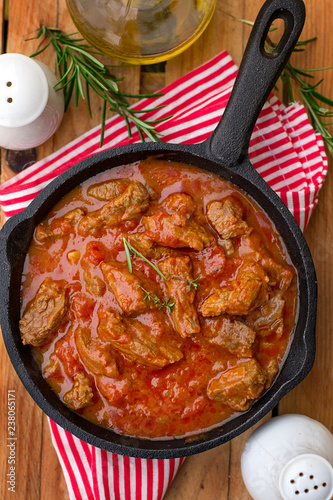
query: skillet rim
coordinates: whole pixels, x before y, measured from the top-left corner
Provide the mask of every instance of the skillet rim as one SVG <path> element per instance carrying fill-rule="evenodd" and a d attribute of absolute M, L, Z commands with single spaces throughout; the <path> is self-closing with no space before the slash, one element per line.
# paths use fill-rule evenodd
<path fill-rule="evenodd" d="M 210 153 L 206 143 L 191 145 L 184 145 L 160 143 L 144 143 L 124 146 L 102 151 L 74 165 L 55 179 L 39 193 L 27 208 L 7 221 L 0 232 L 0 271 L 3 277 L 0 282 L 0 315 L 5 345 L 13 366 L 26 389 L 38 405 L 51 419 L 76 436 L 93 445 L 119 454 L 141 458 L 178 458 L 202 452 L 226 442 L 250 428 L 272 409 L 282 397 L 303 380 L 313 366 L 315 351 L 315 331 L 317 291 L 315 269 L 309 249 L 302 233 L 294 218 L 278 196 L 259 175 L 246 158 L 232 169 L 223 167 L 218 162 Z M 19 275 L 21 284 L 22 269 L 17 269 L 13 248 L 18 249 L 23 240 L 12 241 L 18 230 L 24 226 L 25 234 L 29 236 L 29 243 L 24 242 L 24 259 L 35 227 L 59 200 L 77 184 L 76 179 L 84 174 L 80 182 L 110 168 L 138 161 L 147 157 L 160 155 L 205 169 L 203 163 L 209 164 L 213 168 L 206 169 L 230 181 L 255 200 L 257 204 L 263 208 L 277 228 L 295 265 L 292 253 L 297 247 L 302 263 L 298 268 L 300 305 L 298 318 L 293 339 L 290 344 L 289 352 L 273 385 L 248 411 L 239 415 L 209 431 L 199 434 L 197 439 L 187 438 L 179 438 L 172 440 L 146 440 L 121 435 L 92 423 L 75 414 L 62 403 L 38 371 L 39 386 L 35 383 L 36 369 L 32 366 L 30 354 L 30 366 L 26 366 L 30 351 L 30 347 L 22 345 L 18 329 L 18 314 L 14 320 L 11 306 L 13 279 Z M 97 167 L 106 161 L 114 159 L 115 165 L 93 171 Z M 240 181 L 245 182 L 256 195 L 239 185 Z M 292 369 L 293 362 L 298 362 L 298 369 L 294 374 Z M 263 201 L 274 213 L 273 217 L 263 205 Z M 302 359 L 295 355 L 297 349 L 302 351 Z M 284 233 L 291 235 L 291 240 L 286 241 Z M 181 154 L 183 158 L 171 158 L 176 154 Z M 290 247 L 291 243 L 296 246 L 291 252 Z M 109 440 L 110 435 L 119 442 Z M 281 220 L 285 225 L 281 232 Z M 295 350 L 295 339 L 299 341 Z M 45 392 L 51 401 L 46 400 Z M 127 161 L 134 155 L 134 159 Z M 15 246 L 9 249 L 10 244 Z"/>

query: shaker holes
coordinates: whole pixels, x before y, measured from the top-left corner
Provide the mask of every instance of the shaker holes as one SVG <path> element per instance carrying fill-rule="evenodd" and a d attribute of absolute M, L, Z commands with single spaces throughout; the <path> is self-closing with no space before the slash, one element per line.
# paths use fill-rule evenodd
<path fill-rule="evenodd" d="M 10 81 L 9 80 L 6 84 L 7 87 L 11 87 L 12 86 L 12 82 Z M 10 96 L 8 99 L 7 97 L 7 102 L 10 103 L 14 102 L 13 101 L 13 100 Z"/>

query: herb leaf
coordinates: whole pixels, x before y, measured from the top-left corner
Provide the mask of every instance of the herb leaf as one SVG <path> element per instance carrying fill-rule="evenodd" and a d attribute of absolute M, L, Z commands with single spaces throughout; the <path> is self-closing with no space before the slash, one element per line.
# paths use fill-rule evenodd
<path fill-rule="evenodd" d="M 167 311 L 171 313 L 173 308 L 175 304 L 175 302 L 171 303 L 171 295 L 166 302 L 165 298 L 161 300 L 155 295 L 153 295 L 153 291 L 149 291 L 142 287 L 142 286 L 138 285 L 138 288 L 145 292 L 146 294 L 144 298 L 144 300 L 153 301 L 155 305 L 159 305 L 158 309 L 161 310 L 164 306 L 167 310 Z"/>
<path fill-rule="evenodd" d="M 129 270 L 132 274 L 132 272 L 131 253 L 135 253 L 137 255 L 150 265 L 164 280 L 168 280 L 167 279 L 164 275 L 157 267 L 138 251 L 132 246 L 129 244 L 125 237 L 123 237 L 124 246 Z"/>
<path fill-rule="evenodd" d="M 198 281 L 200 278 L 200 276 L 195 279 L 190 281 L 191 280 L 186 280 L 186 284 L 189 285 L 189 291 L 191 291 L 192 286 L 196 291 L 200 285 L 200 283 L 198 283 Z"/>
<path fill-rule="evenodd" d="M 133 272 L 132 265 L 131 256 L 131 252 L 128 246 L 127 242 L 125 238 L 123 238 L 124 244 L 124 246 L 126 257 L 127 262 L 129 271 L 131 273 Z"/>
<path fill-rule="evenodd" d="M 107 106 L 112 111 L 117 113 L 124 118 L 127 126 L 129 137 L 131 137 L 130 121 L 134 124 L 142 141 L 145 142 L 144 133 L 152 142 L 160 142 L 160 134 L 156 131 L 155 124 L 167 120 L 170 116 L 154 121 L 146 121 L 139 118 L 137 113 L 147 113 L 159 110 L 161 106 L 140 110 L 131 109 L 127 98 L 159 97 L 164 94 L 132 94 L 121 92 L 117 84 L 120 80 L 110 73 L 108 67 L 98 60 L 95 55 L 103 56 L 104 54 L 96 50 L 85 42 L 83 38 L 77 38 L 78 33 L 67 34 L 56 28 L 51 28 L 41 25 L 40 29 L 34 39 L 42 39 L 37 51 L 29 57 L 35 57 L 42 53 L 50 46 L 54 48 L 60 81 L 54 86 L 57 91 L 63 90 L 65 101 L 65 112 L 68 108 L 74 89 L 75 103 L 77 107 L 80 98 L 86 100 L 89 114 L 91 114 L 89 95 L 89 87 L 103 99 L 102 110 L 100 147 L 102 146 L 104 138 Z M 85 80 L 85 93 L 82 84 Z"/>
<path fill-rule="evenodd" d="M 146 297 L 145 295 L 144 300 L 153 301 L 156 306 L 160 301 L 160 300 L 155 294 L 154 296 L 152 291 L 148 292 L 146 289 L 139 285 L 138 284 L 138 288 L 145 292 L 146 293 Z"/>
<path fill-rule="evenodd" d="M 163 308 L 164 306 L 167 310 L 167 311 L 171 313 L 172 312 L 172 308 L 175 306 L 175 302 L 171 303 L 171 298 L 170 296 L 166 302 L 165 299 L 163 299 L 159 308 L 159 310 Z"/>

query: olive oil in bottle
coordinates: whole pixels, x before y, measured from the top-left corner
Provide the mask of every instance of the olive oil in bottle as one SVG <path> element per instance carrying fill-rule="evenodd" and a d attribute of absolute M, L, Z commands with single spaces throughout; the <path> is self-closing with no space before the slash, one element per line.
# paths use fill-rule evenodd
<path fill-rule="evenodd" d="M 69 12 L 77 28 L 87 41 L 105 54 L 131 64 L 150 64 L 171 58 L 189 47 L 200 35 L 209 23 L 214 11 L 216 0 L 66 0 Z"/>

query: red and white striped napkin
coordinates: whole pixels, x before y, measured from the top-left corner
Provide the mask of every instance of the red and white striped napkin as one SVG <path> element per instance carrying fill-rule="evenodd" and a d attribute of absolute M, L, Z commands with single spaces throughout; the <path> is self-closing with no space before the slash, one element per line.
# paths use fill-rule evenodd
<path fill-rule="evenodd" d="M 58 455 L 63 471 L 68 490 L 70 500 L 161 500 L 184 460 L 183 458 L 160 460 L 162 459 L 142 459 L 122 456 L 97 448 L 82 441 L 66 431 L 49 419 L 52 441 Z"/>
<path fill-rule="evenodd" d="M 327 170 L 327 160 L 321 135 L 313 131 L 303 106 L 295 103 L 286 108 L 273 94 L 264 107 L 256 124 L 250 143 L 250 158 L 254 166 L 266 181 L 278 194 L 293 214 L 303 231 L 318 200 L 318 193 L 324 181 Z M 52 439 L 62 467 L 71 500 L 161 500 L 182 463 L 183 459 L 157 460 L 148 460 L 124 457 L 98 449 L 79 440 L 50 421 Z M 226 106 L 238 70 L 226 51 L 162 90 L 165 96 L 154 99 L 144 99 L 134 106 L 138 109 L 142 109 L 164 105 L 164 107 L 146 116 L 141 114 L 143 119 L 158 119 L 173 115 L 169 120 L 157 124 L 157 130 L 163 134 L 163 141 L 178 143 L 199 143 L 208 137 L 216 126 Z M 99 144 L 100 127 L 96 127 L 46 158 L 36 163 L 0 186 L 0 203 L 7 218 L 25 208 L 36 195 L 54 178 L 80 160 L 100 151 Z M 128 139 L 126 126 L 122 118 L 117 116 L 107 121 L 103 149 L 139 141 L 139 137 L 133 126 L 133 137 Z"/>

